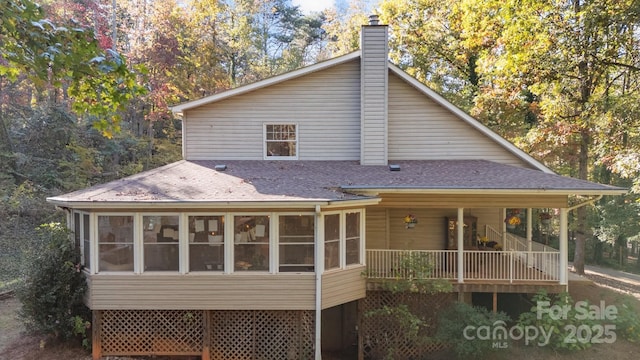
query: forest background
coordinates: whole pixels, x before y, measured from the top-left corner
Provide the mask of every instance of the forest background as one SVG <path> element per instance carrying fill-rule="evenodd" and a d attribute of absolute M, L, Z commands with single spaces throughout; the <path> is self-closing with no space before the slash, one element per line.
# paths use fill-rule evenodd
<path fill-rule="evenodd" d="M 334 6 L 320 12 L 304 13 L 289 0 L 43 0 L 39 6 L 29 0 L 3 0 L 0 9 L 0 289 L 16 280 L 35 249 L 36 227 L 44 222 L 63 221 L 63 215 L 45 202 L 46 198 L 154 168 L 181 159 L 181 122 L 168 110 L 170 105 L 206 96 L 357 50 L 360 28 L 373 10 L 390 29 L 390 60 L 462 109 L 560 174 L 630 188 L 627 196 L 607 197 L 570 213 L 571 243 L 578 272 L 586 261 L 602 262 L 606 248 L 616 258 L 624 258 L 629 245 L 635 250 L 640 239 L 640 2 L 636 0 L 436 0 L 334 1 Z"/>

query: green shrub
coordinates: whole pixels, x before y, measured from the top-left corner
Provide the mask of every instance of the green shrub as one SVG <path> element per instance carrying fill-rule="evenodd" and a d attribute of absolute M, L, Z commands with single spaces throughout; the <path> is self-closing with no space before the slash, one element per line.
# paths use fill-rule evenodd
<path fill-rule="evenodd" d="M 587 318 L 577 311 L 575 304 L 568 293 L 562 293 L 552 298 L 544 292 L 536 294 L 533 298 L 534 305 L 529 312 L 521 314 L 518 320 L 518 325 L 524 328 L 529 327 L 534 327 L 537 329 L 544 329 L 537 332 L 538 337 L 530 338 L 528 345 L 549 346 L 556 350 L 565 350 L 574 351 L 588 348 L 593 344 L 592 337 L 598 329 L 593 326 L 599 327 L 605 325 L 598 323 L 594 320 Z M 547 308 L 563 309 L 562 312 L 554 313 L 553 316 L 546 312 L 541 312 L 539 317 L 539 308 Z M 550 333 L 548 340 L 543 337 Z"/>
<path fill-rule="evenodd" d="M 481 307 L 476 307 L 463 303 L 458 302 L 443 312 L 439 319 L 438 328 L 436 338 L 445 343 L 451 346 L 458 358 L 471 359 L 478 359 L 483 358 L 488 354 L 494 350 L 494 343 L 497 339 L 481 339 L 475 336 L 478 328 L 492 329 L 498 326 L 505 328 L 510 319 L 506 314 L 501 312 L 495 313 Z M 472 334 L 473 336 L 466 337 L 465 334 Z M 508 341 L 505 337 L 502 341 Z M 467 331 L 464 329 L 472 329 Z"/>
<path fill-rule="evenodd" d="M 69 239 L 69 231 L 57 222 L 39 226 L 38 233 L 37 245 L 30 254 L 31 260 L 25 270 L 24 282 L 16 292 L 22 304 L 21 316 L 29 329 L 51 335 L 60 340 L 67 340 L 82 337 L 86 340 L 87 333 L 82 331 L 91 325 L 88 321 L 90 312 L 83 303 L 83 298 L 87 287 L 85 279 L 78 264 L 74 264 L 75 255 L 73 245 Z M 89 345 L 87 340 L 84 345 Z"/>
<path fill-rule="evenodd" d="M 433 268 L 432 258 L 428 254 L 416 252 L 409 254 L 402 258 L 396 271 L 397 275 L 396 279 L 386 281 L 382 283 L 382 288 L 388 291 L 395 293 L 406 292 L 428 294 L 434 294 L 444 292 L 449 292 L 454 288 L 448 279 L 432 278 Z"/>
<path fill-rule="evenodd" d="M 630 341 L 635 342 L 640 342 L 640 314 L 638 314 L 630 304 L 624 303 L 617 307 L 618 312 L 617 317 L 615 322 L 617 334 Z"/>
<path fill-rule="evenodd" d="M 380 323 L 385 324 L 384 330 L 371 337 L 376 344 L 371 350 L 371 355 L 376 359 L 392 360 L 401 359 L 407 359 L 406 354 L 403 353 L 403 349 L 414 348 L 421 348 L 433 340 L 425 334 L 430 324 L 418 314 L 411 311 L 408 306 L 404 304 L 395 306 L 385 306 L 368 312 L 364 315 L 369 318 L 376 318 L 375 323 Z"/>

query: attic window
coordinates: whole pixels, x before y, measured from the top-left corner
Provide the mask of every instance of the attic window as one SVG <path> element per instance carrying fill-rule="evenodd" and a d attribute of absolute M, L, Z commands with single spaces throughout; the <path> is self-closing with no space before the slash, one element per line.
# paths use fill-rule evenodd
<path fill-rule="evenodd" d="M 297 124 L 264 124 L 264 139 L 265 159 L 297 159 Z"/>

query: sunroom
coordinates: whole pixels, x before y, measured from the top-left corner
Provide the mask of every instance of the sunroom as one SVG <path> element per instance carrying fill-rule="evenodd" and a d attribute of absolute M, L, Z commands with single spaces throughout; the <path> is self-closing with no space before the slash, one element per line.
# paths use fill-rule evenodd
<path fill-rule="evenodd" d="M 324 269 L 338 269 L 363 264 L 364 208 L 356 208 L 345 210 L 334 210 L 317 214 L 312 211 L 245 211 L 164 212 L 156 211 L 117 212 L 99 211 L 91 212 L 74 210 L 72 221 L 76 245 L 83 257 L 81 262 L 88 274 L 144 274 L 148 273 L 167 274 L 230 274 L 251 272 L 272 274 L 296 272 L 301 273 L 313 273 L 315 269 L 315 245 L 319 229 L 316 223 L 323 223 L 322 234 L 325 252 Z"/>

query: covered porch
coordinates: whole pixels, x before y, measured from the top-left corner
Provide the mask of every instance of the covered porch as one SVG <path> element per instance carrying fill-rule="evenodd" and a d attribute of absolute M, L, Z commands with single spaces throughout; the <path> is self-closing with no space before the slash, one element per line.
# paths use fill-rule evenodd
<path fill-rule="evenodd" d="M 558 292 L 566 290 L 568 279 L 568 237 L 567 214 L 570 208 L 562 207 L 555 210 L 556 215 L 555 223 L 560 245 L 558 250 L 533 240 L 534 221 L 532 208 L 523 209 L 522 219 L 525 236 L 519 236 L 507 231 L 507 224 L 493 216 L 483 216 L 489 209 L 474 209 L 457 208 L 457 216 L 446 216 L 448 230 L 455 226 L 454 231 L 447 231 L 445 244 L 439 248 L 431 249 L 395 246 L 404 242 L 393 238 L 416 235 L 415 229 L 407 230 L 403 234 L 401 228 L 390 229 L 387 244 L 377 241 L 367 242 L 366 257 L 366 277 L 369 283 L 398 279 L 443 279 L 451 281 L 456 289 L 465 289 L 462 291 L 481 291 L 488 285 L 501 285 L 498 291 L 494 286 L 488 291 L 517 292 L 525 285 L 530 289 L 546 288 Z M 502 219 L 508 218 L 509 211 L 507 207 L 493 210 Z M 479 213 L 478 223 L 470 235 L 468 220 L 471 214 L 474 221 Z M 407 264 L 422 263 L 421 269 L 428 268 L 428 271 L 417 271 Z M 388 217 L 394 218 L 394 209 L 385 210 Z M 487 244 L 500 244 L 497 250 Z M 424 235 L 429 238 L 429 229 L 424 229 Z M 434 229 L 429 223 L 423 226 Z M 420 241 L 412 241 L 411 244 L 420 244 Z M 468 242 L 470 237 L 474 237 L 472 243 Z M 475 241 L 483 237 L 483 242 Z"/>
<path fill-rule="evenodd" d="M 476 247 L 459 246 L 454 250 L 414 250 L 368 249 L 366 253 L 367 279 L 409 279 L 419 277 L 423 279 L 445 279 L 461 283 L 467 282 L 514 283 L 561 283 L 562 273 L 560 251 L 540 243 L 507 232 L 501 233 L 489 225 L 485 225 L 486 243 L 497 243 L 504 244 L 503 249 L 499 250 L 480 244 Z M 409 264 L 421 263 L 423 269 L 429 269 L 418 274 Z M 527 228 L 531 227 L 529 222 Z"/>

